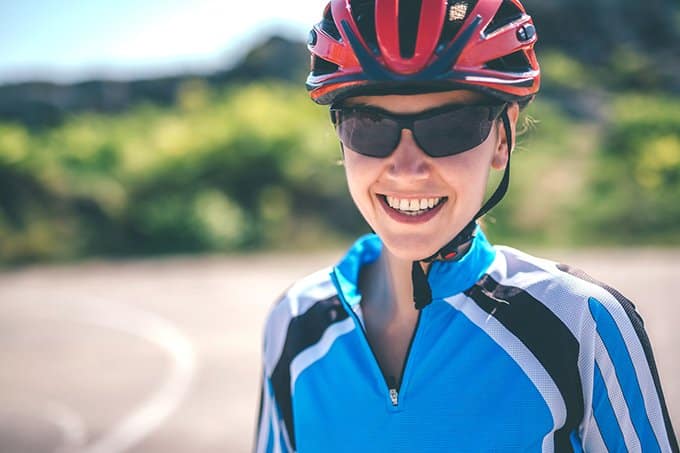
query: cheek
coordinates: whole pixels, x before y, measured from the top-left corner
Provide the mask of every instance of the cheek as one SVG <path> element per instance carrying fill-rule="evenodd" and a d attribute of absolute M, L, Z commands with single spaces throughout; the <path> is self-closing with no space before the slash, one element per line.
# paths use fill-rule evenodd
<path fill-rule="evenodd" d="M 448 157 L 436 159 L 443 174 L 448 175 L 456 175 L 456 179 L 471 181 L 477 180 L 482 174 L 487 173 L 490 168 L 490 154 L 486 150 L 479 147 L 460 154 Z"/>
<path fill-rule="evenodd" d="M 483 145 L 479 147 L 458 155 L 437 159 L 439 173 L 448 186 L 452 187 L 459 197 L 473 201 L 483 197 L 486 187 L 491 165 L 492 149 Z"/>
<path fill-rule="evenodd" d="M 376 180 L 379 170 L 376 160 L 360 155 L 349 150 L 345 150 L 345 157 L 344 164 L 346 177 L 350 194 L 351 194 L 357 206 L 369 197 L 369 189 L 372 183 Z"/>

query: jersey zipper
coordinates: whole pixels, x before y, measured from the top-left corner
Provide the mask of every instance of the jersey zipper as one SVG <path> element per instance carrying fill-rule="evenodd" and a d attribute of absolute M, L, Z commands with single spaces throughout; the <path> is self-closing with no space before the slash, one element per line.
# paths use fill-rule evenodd
<path fill-rule="evenodd" d="M 405 374 L 407 370 L 407 366 L 411 355 L 411 351 L 418 331 L 423 311 L 421 309 L 418 314 L 417 321 L 412 334 L 402 368 L 401 373 L 401 381 L 397 384 L 393 378 L 391 379 L 392 383 L 391 387 L 388 383 L 391 402 L 392 402 L 393 406 L 398 406 L 399 398 L 399 392 L 401 387 L 401 383 L 404 383 Z M 376 360 L 377 363 L 377 357 Z"/>
<path fill-rule="evenodd" d="M 331 273 L 332 280 L 338 292 L 338 296 L 360 331 L 363 342 L 372 355 L 374 365 L 378 372 L 381 376 L 393 407 L 398 407 L 399 403 L 399 392 L 401 388 L 401 384 L 404 380 L 413 345 L 418 332 L 423 309 L 419 311 L 417 321 L 413 331 L 405 359 L 402 368 L 401 379 L 401 383 L 389 382 L 387 378 L 380 367 L 376 354 L 370 344 L 364 327 L 354 311 L 344 297 L 334 272 Z"/>

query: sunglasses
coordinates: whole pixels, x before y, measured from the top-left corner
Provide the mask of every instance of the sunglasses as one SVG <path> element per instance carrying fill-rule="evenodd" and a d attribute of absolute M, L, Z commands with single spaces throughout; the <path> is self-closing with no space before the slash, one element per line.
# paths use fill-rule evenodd
<path fill-rule="evenodd" d="M 361 106 L 331 107 L 330 112 L 331 118 L 341 142 L 346 146 L 362 155 L 380 158 L 388 157 L 397 147 L 401 139 L 401 130 L 406 129 L 411 131 L 418 146 L 430 157 L 443 157 L 458 154 L 474 148 L 484 142 L 488 136 L 494 122 L 505 109 L 506 103 L 492 105 L 466 104 L 446 105 L 415 114 L 395 114 L 375 107 Z"/>

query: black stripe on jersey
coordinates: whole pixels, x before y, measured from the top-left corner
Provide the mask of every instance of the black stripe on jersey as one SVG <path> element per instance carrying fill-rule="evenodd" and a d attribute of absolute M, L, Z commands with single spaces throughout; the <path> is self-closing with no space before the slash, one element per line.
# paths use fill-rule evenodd
<path fill-rule="evenodd" d="M 340 299 L 336 295 L 317 302 L 303 314 L 293 318 L 288 325 L 283 351 L 271 375 L 271 380 L 275 398 L 280 409 L 291 446 L 295 451 L 296 447 L 294 432 L 291 393 L 291 385 L 290 365 L 294 358 L 302 351 L 318 342 L 328 327 L 347 318 L 348 314 L 342 306 Z"/>
<path fill-rule="evenodd" d="M 558 264 L 557 268 L 562 271 L 585 281 L 596 285 L 602 288 L 608 292 L 620 303 L 628 317 L 636 333 L 645 354 L 660 402 L 666 430 L 668 436 L 672 451 L 679 452 L 677 440 L 670 419 L 662 389 L 650 342 L 644 328 L 643 320 L 637 312 L 633 303 L 614 288 L 593 278 L 582 270 L 563 264 Z"/>
<path fill-rule="evenodd" d="M 258 412 L 256 425 L 255 432 L 255 441 L 253 445 L 257 446 L 260 429 L 262 421 L 264 401 L 265 394 L 264 391 L 264 386 L 267 383 L 264 381 L 264 377 L 261 378 L 260 392 L 260 396 Z"/>
<path fill-rule="evenodd" d="M 579 343 L 572 333 L 548 307 L 520 288 L 501 285 L 487 274 L 464 293 L 469 297 L 481 308 L 495 318 L 524 344 L 541 364 L 554 381 L 564 400 L 567 412 L 565 424 L 555 432 L 555 452 L 569 452 L 573 451 L 569 437 L 572 431 L 577 428 L 583 417 L 584 407 L 581 381 L 578 369 Z"/>

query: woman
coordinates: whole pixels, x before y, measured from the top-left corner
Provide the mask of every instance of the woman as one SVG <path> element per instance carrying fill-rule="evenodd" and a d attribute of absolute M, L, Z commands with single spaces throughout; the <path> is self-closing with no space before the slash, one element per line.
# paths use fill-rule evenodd
<path fill-rule="evenodd" d="M 537 36 L 531 19 L 517 0 L 407 1 L 390 0 L 332 0 L 308 38 L 313 67 L 306 84 L 315 102 L 331 106 L 331 117 L 342 146 L 348 185 L 354 202 L 376 234 L 360 238 L 336 267 L 318 272 L 295 284 L 274 307 L 266 324 L 263 385 L 256 451 L 346 452 L 615 451 L 678 451 L 668 416 L 647 337 L 633 305 L 614 290 L 569 267 L 532 257 L 510 248 L 491 246 L 475 221 L 502 198 L 508 185 L 510 156 L 519 110 L 531 100 L 539 88 L 539 70 L 533 49 Z M 505 169 L 501 183 L 487 202 L 483 202 L 490 169 Z"/>

